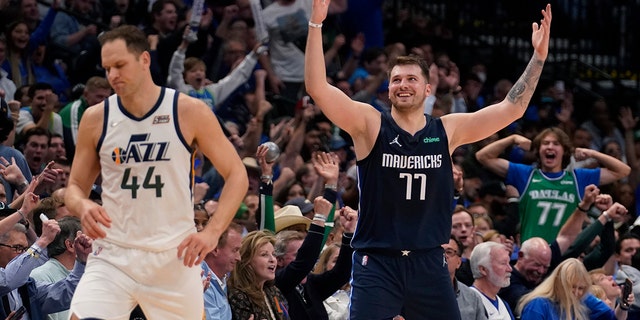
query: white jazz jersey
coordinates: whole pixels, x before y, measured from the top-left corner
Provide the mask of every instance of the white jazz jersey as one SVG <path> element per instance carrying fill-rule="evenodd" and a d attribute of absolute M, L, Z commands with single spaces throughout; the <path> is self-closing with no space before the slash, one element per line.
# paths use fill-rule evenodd
<path fill-rule="evenodd" d="M 106 229 L 107 235 L 104 240 L 125 247 L 142 249 L 152 251 L 162 251 L 176 247 L 190 233 L 194 232 L 192 191 L 192 151 L 180 131 L 177 118 L 177 105 L 178 93 L 174 90 L 163 87 L 159 98 L 154 106 L 145 116 L 138 118 L 126 111 L 117 95 L 110 96 L 105 102 L 105 113 L 102 135 L 97 147 L 100 159 L 102 179 L 102 196 L 103 206 L 113 222 L 110 229 Z"/>

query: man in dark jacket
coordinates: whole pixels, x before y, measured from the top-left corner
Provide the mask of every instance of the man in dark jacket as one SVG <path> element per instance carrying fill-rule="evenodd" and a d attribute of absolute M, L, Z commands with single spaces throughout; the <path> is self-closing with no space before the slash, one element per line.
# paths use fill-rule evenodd
<path fill-rule="evenodd" d="M 289 314 L 292 319 L 302 320 L 306 319 L 313 320 L 320 320 L 329 319 L 323 304 L 324 300 L 329 297 L 349 281 L 352 263 L 351 258 L 353 250 L 350 246 L 351 238 L 356 225 L 357 217 L 357 212 L 349 207 L 340 210 L 340 222 L 345 230 L 342 239 L 341 249 L 335 267 L 321 274 L 309 274 L 318 258 L 323 237 L 322 230 L 312 223 L 307 236 L 302 239 L 286 233 L 278 234 L 276 245 L 276 253 L 279 268 L 276 272 L 276 285 L 286 298 L 289 303 Z M 314 221 L 328 215 L 332 207 L 332 203 L 320 197 L 314 203 L 315 216 Z"/>

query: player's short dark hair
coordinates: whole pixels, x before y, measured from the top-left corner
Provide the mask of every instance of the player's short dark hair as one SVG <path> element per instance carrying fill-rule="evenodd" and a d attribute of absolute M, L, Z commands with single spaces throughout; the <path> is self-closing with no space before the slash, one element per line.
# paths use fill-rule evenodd
<path fill-rule="evenodd" d="M 392 60 L 388 67 L 388 75 L 389 77 L 392 70 L 395 66 L 411 65 L 415 65 L 419 66 L 425 79 L 426 83 L 429 83 L 429 66 L 425 60 L 422 57 L 412 54 L 407 56 L 399 56 Z"/>
<path fill-rule="evenodd" d="M 103 45 L 106 43 L 114 41 L 118 39 L 124 40 L 127 48 L 131 52 L 136 54 L 140 54 L 145 51 L 150 51 L 150 47 L 146 37 L 145 33 L 137 27 L 132 25 L 122 25 L 101 35 L 99 38 L 100 44 Z"/>

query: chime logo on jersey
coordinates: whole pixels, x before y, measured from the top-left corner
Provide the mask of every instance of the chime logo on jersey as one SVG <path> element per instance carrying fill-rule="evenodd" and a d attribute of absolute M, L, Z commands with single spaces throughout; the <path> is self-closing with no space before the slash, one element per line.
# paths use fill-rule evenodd
<path fill-rule="evenodd" d="M 171 159 L 166 156 L 170 142 L 154 142 L 148 141 L 150 134 L 146 133 L 147 134 L 135 134 L 131 136 L 127 145 L 126 148 L 115 148 L 112 153 L 112 159 L 117 164 L 122 164 L 132 162 L 138 163 L 141 162 L 147 162 L 168 161 Z"/>

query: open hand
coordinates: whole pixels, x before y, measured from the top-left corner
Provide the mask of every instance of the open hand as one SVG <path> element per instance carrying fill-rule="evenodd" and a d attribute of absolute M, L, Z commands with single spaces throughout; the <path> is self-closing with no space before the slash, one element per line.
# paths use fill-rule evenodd
<path fill-rule="evenodd" d="M 536 23 L 537 22 L 532 23 L 532 44 L 534 48 L 535 53 L 540 60 L 546 60 L 548 53 L 550 33 L 550 27 L 552 18 L 551 5 L 547 3 L 545 10 L 542 10 L 543 19 L 540 20 L 540 24 Z"/>

